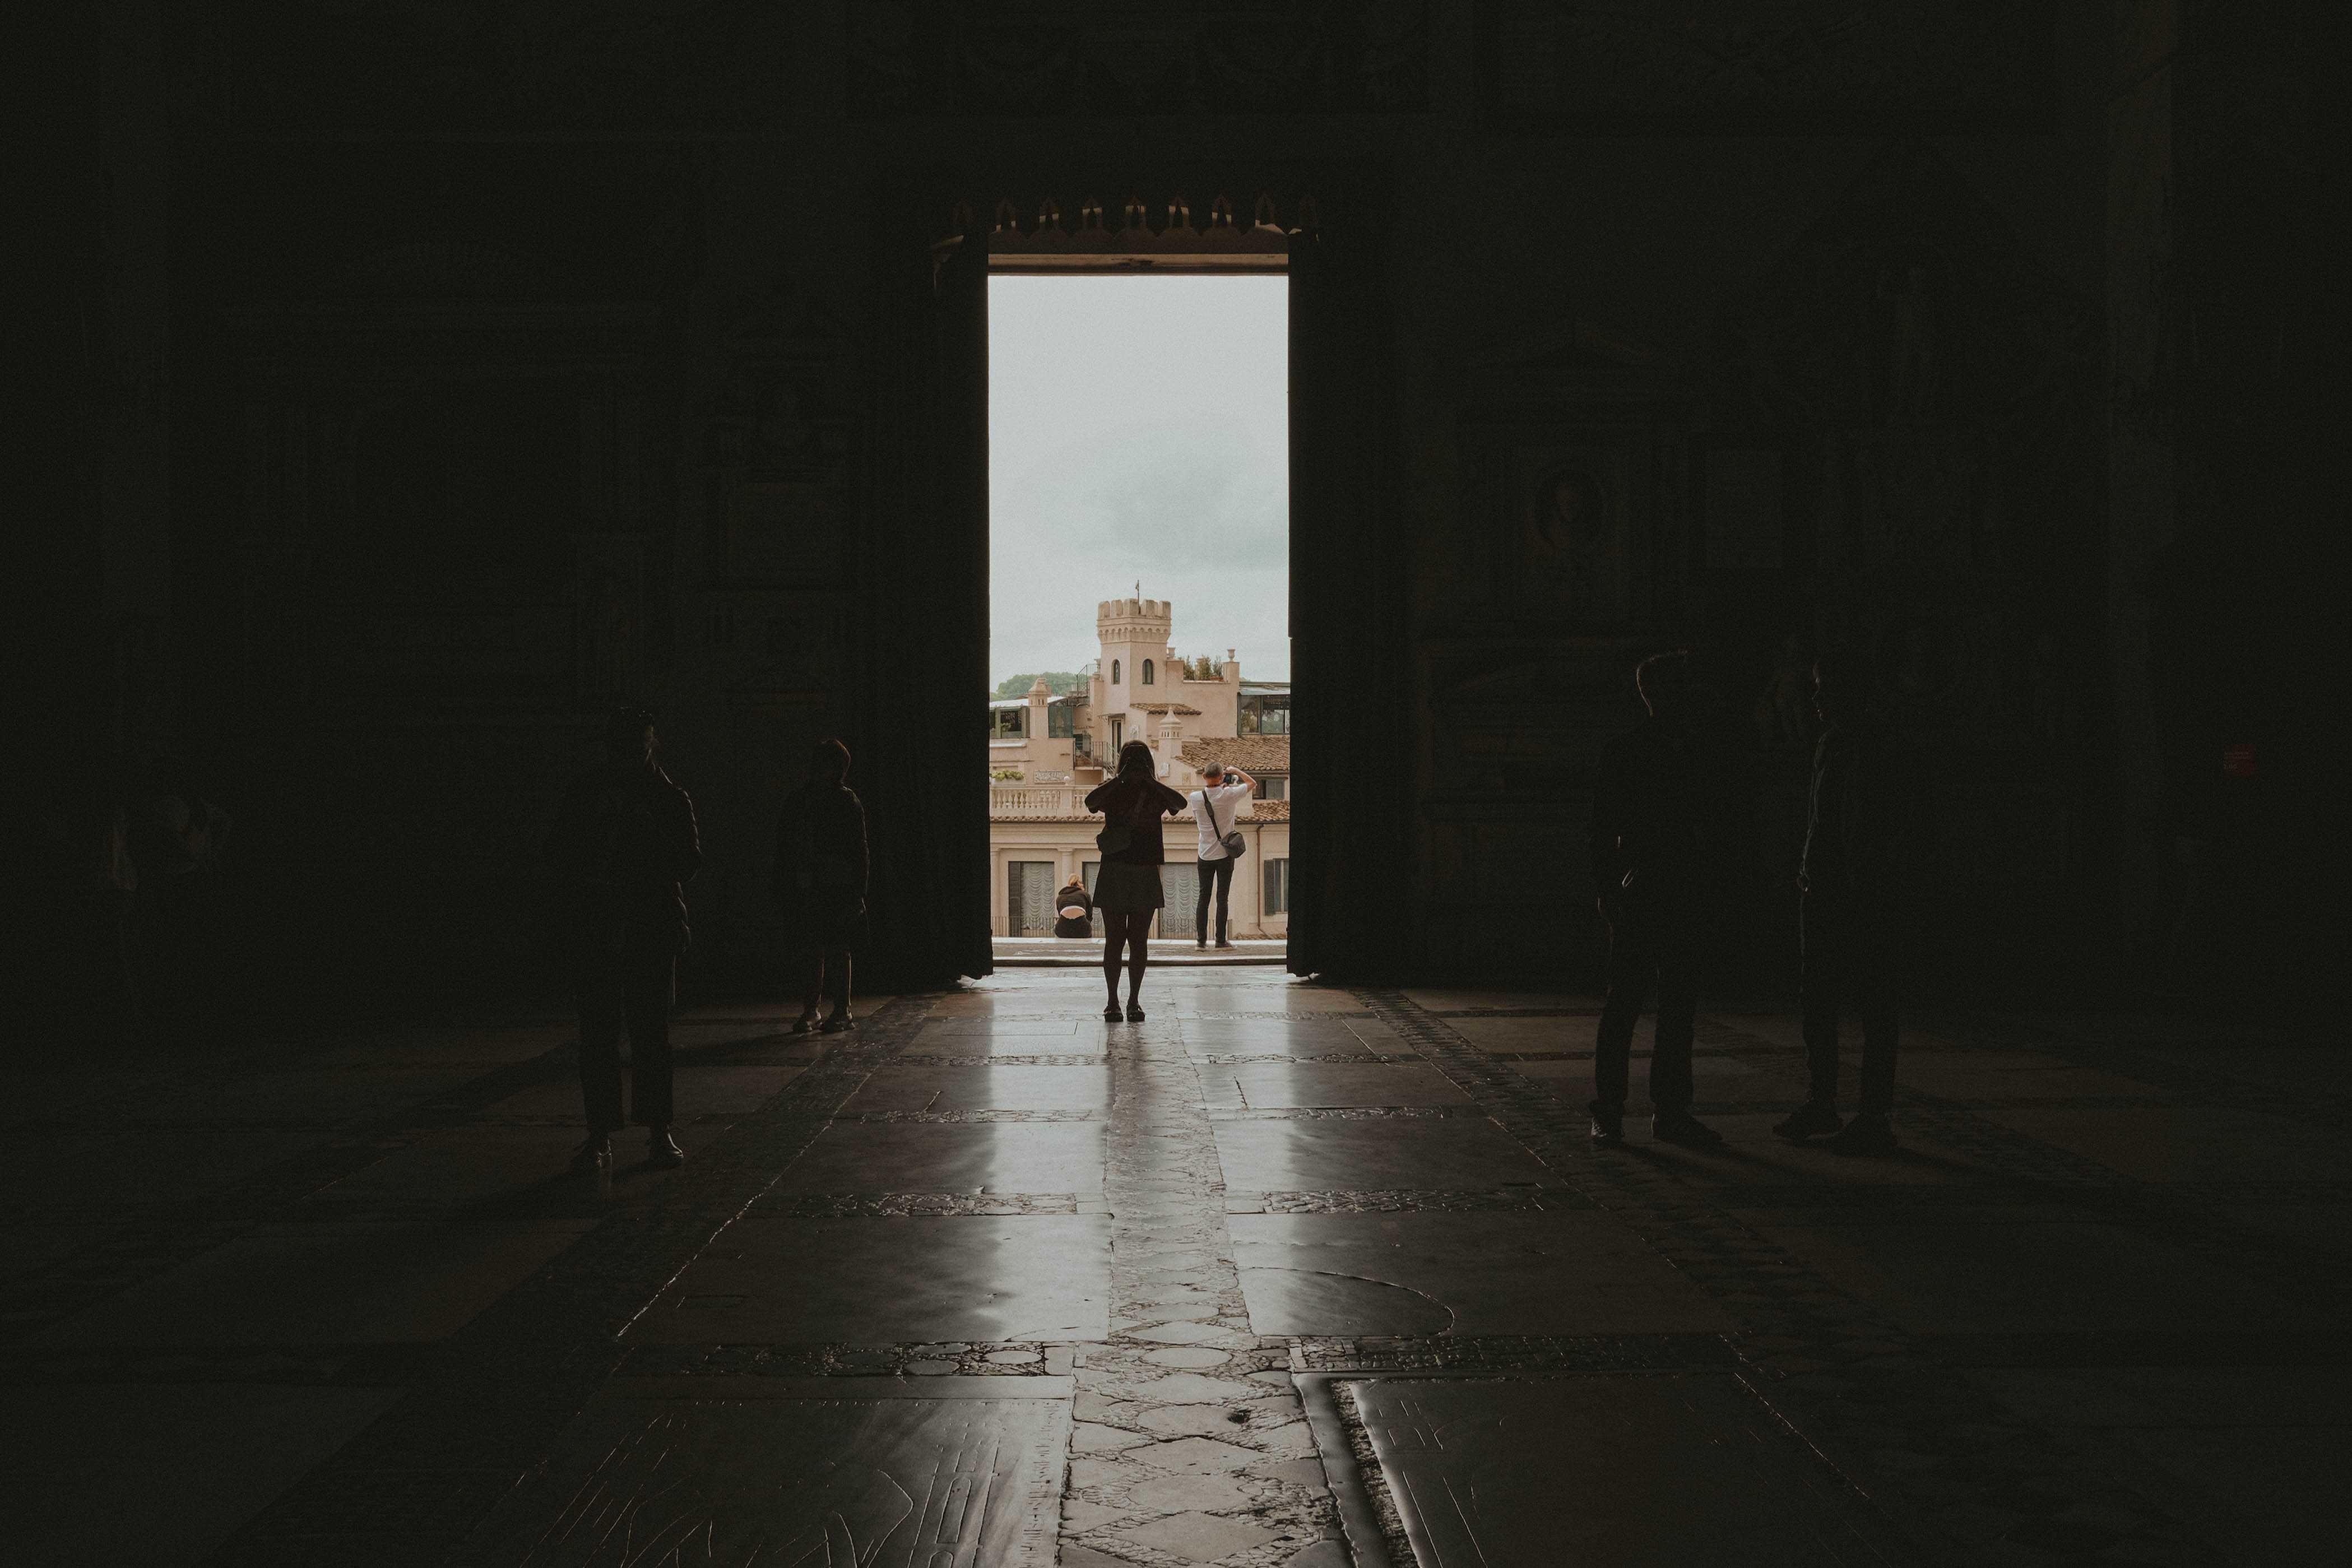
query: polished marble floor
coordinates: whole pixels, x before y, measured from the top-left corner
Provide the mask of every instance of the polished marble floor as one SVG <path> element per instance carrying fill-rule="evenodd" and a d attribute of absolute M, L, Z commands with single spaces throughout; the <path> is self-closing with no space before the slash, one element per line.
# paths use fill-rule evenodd
<path fill-rule="evenodd" d="M 791 1037 L 783 1010 L 736 1004 L 678 1022 L 681 1171 L 653 1172 L 629 1142 L 608 1184 L 562 1173 L 577 1132 L 570 1027 L 559 1021 L 338 1030 L 199 1062 L 164 1057 L 13 1069 L 0 1106 L 0 1403 L 13 1458 L 0 1473 L 12 1560 L 47 1564 L 1182 1565 L 2294 1563 L 2341 1557 L 2343 1477 L 2352 1472 L 2352 1367 L 2338 1328 L 2352 1293 L 2352 1154 L 2337 1139 L 2352 1082 L 2341 1045 L 2131 1016 L 1927 1017 L 1906 1042 L 1895 1159 L 1843 1161 L 1769 1132 L 1803 1079 L 1792 1017 L 1711 1011 L 1700 1027 L 1697 1110 L 1727 1135 L 1722 1149 L 1591 1148 L 1584 1128 L 1595 998 L 1528 992 L 1349 990 L 1296 981 L 1263 965 L 1157 971 L 1142 1024 L 1105 1024 L 1092 973 L 1026 968 L 949 994 L 877 1000 L 852 1035 Z"/>

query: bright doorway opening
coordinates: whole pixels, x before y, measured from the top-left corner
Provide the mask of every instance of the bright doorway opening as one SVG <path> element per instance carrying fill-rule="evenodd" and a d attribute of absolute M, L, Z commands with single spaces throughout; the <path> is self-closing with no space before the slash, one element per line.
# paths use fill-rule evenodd
<path fill-rule="evenodd" d="M 1287 279 L 1280 275 L 1141 275 L 1001 273 L 989 279 L 991 914 L 998 963 L 1094 963 L 1101 919 L 1069 920 L 1066 888 L 1092 889 L 1102 855 L 1085 801 L 1131 741 L 1147 745 L 1160 782 L 1189 795 L 1213 763 L 1242 770 L 1255 784 L 1246 795 L 1217 805 L 1218 827 L 1241 833 L 1245 848 L 1229 879 L 1202 878 L 1197 823 L 1184 816 L 1164 823 L 1163 899 L 1155 956 L 1182 961 L 1216 932 L 1215 885 L 1223 880 L 1228 949 L 1206 948 L 1212 960 L 1280 962 L 1288 924 L 1290 774 Z"/>

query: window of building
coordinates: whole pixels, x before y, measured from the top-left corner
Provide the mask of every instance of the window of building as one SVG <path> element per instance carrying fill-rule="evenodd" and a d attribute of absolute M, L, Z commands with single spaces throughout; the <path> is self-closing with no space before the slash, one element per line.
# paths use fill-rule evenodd
<path fill-rule="evenodd" d="M 1070 738 L 1074 737 L 1074 714 L 1072 705 L 1066 701 L 1050 703 L 1047 708 L 1048 739 Z"/>
<path fill-rule="evenodd" d="M 1288 800 L 1288 778 L 1286 774 L 1259 775 L 1257 795 L 1259 798 L 1265 800 Z"/>
<path fill-rule="evenodd" d="M 1237 719 L 1237 731 L 1243 734 L 1288 735 L 1289 698 L 1287 693 L 1269 695 L 1247 695 L 1241 700 Z"/>
<path fill-rule="evenodd" d="M 1155 673 L 1153 661 L 1147 659 L 1141 663 L 1139 685 L 1151 685 L 1155 683 Z"/>
<path fill-rule="evenodd" d="M 1264 889 L 1263 911 L 1267 914 L 1287 913 L 1288 862 L 1287 858 L 1265 859 L 1263 863 Z"/>
<path fill-rule="evenodd" d="M 1025 706 L 992 709 L 992 738 L 998 740 L 1013 740 L 1025 739 L 1027 735 L 1026 723 L 1027 710 Z"/>
<path fill-rule="evenodd" d="M 1115 716 L 1108 721 L 1109 730 L 1109 748 L 1115 757 L 1124 742 L 1123 718 Z"/>
<path fill-rule="evenodd" d="M 1121 661 L 1116 658 L 1111 661 L 1110 681 L 1114 686 L 1122 682 L 1122 668 Z"/>

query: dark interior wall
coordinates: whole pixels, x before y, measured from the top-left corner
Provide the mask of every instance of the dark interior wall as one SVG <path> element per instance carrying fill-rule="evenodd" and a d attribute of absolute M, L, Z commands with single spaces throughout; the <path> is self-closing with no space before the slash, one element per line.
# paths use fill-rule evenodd
<path fill-rule="evenodd" d="M 2347 344 L 2343 232 L 2347 225 L 2345 96 L 2328 73 L 2348 47 L 2341 7 L 2235 6 L 2191 0 L 2137 21 L 2126 113 L 2162 158 L 2137 212 L 2147 248 L 2116 290 L 2142 326 L 2116 451 L 2154 519 L 2117 557 L 2121 665 L 2145 652 L 2126 679 L 2142 706 L 2125 756 L 2153 843 L 2146 881 L 2178 985 L 2231 978 L 2262 996 L 2335 996 L 2345 939 L 2345 837 L 2334 799 L 2351 763 L 2339 714 L 2351 698 L 2341 673 L 2351 662 L 2334 572 L 2314 567 L 2339 552 L 2347 510 L 2340 458 Z"/>
<path fill-rule="evenodd" d="M 1018 28 L 913 6 L 512 6 L 476 15 L 387 0 L 352 7 L 226 6 L 144 18 L 168 67 L 127 134 L 170 177 L 168 243 L 123 253 L 133 278 L 165 291 L 173 380 L 159 420 L 172 542 L 83 567 L 166 603 L 173 679 L 117 725 L 120 744 L 183 753 L 237 816 L 241 898 L 273 981 L 370 974 L 505 984 L 531 954 L 530 845 L 605 704 L 626 695 L 662 710 L 672 766 L 700 805 L 710 866 L 696 887 L 696 984 L 753 981 L 770 966 L 762 892 L 775 803 L 804 740 L 839 731 L 871 755 L 955 765 L 955 701 L 920 687 L 948 594 L 924 541 L 930 342 L 909 303 L 928 265 L 919 197 L 1191 200 L 1277 191 L 1285 226 L 1336 185 L 1383 237 L 1373 321 L 1392 426 L 1382 457 L 1397 616 L 1380 701 L 1338 717 L 1381 734 L 1400 771 L 1321 788 L 1376 791 L 1406 827 L 1394 908 L 1357 917 L 1403 933 L 1397 961 L 1426 973 L 1590 968 L 1581 795 L 1599 744 L 1634 715 L 1627 673 L 1640 653 L 1687 640 L 1708 660 L 1752 753 L 1758 822 L 1740 904 L 1765 957 L 1786 929 L 1806 743 L 1792 662 L 1832 632 L 1868 644 L 1944 787 L 1942 947 L 1958 961 L 2105 958 L 2163 915 L 2155 730 L 2180 703 L 2149 685 L 2153 644 L 2112 637 L 2118 566 L 2170 538 L 2165 434 L 2118 437 L 2108 358 L 2117 332 L 2172 308 L 2133 289 L 2168 256 L 2169 226 L 2116 223 L 2112 191 L 2172 132 L 2117 96 L 2122 43 L 2096 7 L 1914 7 L 1912 29 L 1611 26 L 1579 5 L 1433 0 L 1337 11 L 1167 6 L 1142 30 L 1075 4 L 1025 7 Z M 933 841 L 921 792 L 875 780 L 902 845 Z M 904 978 L 933 978 L 951 943 L 898 953 Z"/>

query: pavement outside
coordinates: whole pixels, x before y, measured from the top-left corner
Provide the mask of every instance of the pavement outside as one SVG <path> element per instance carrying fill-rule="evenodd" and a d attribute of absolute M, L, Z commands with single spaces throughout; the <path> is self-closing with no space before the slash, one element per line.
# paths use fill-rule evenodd
<path fill-rule="evenodd" d="M 1281 965 L 1286 959 L 1286 942 L 1281 940 L 1236 940 L 1227 948 L 1196 946 L 1190 938 L 1157 938 L 1150 942 L 1150 962 L 1155 967 L 1162 963 L 1191 965 Z M 992 938 L 993 961 L 999 967 L 1100 967 L 1104 945 L 1102 939 L 1073 941 L 1045 937 Z"/>
<path fill-rule="evenodd" d="M 681 1171 L 652 1172 L 631 1137 L 607 1187 L 562 1173 L 580 1131 L 568 1023 L 321 1031 L 299 1049 L 13 1069 L 0 1287 L 11 1560 L 58 1564 L 481 1564 L 1233 1565 L 2307 1563 L 2340 1557 L 2342 1478 L 2352 1471 L 2352 1370 L 2340 1327 L 2352 1295 L 2352 1157 L 2338 1139 L 2352 1063 L 2334 1044 L 2116 1016 L 1929 1018 L 1906 1040 L 1895 1159 L 1845 1161 L 1769 1132 L 1803 1085 L 1794 1019 L 1768 1012 L 1702 1017 L 1696 1109 L 1728 1140 L 1708 1153 L 1651 1142 L 1637 1113 L 1623 1149 L 1595 1151 L 1585 1130 L 1594 1001 L 1550 994 L 1330 989 L 1254 966 L 1166 968 L 1147 983 L 1145 1023 L 1103 1023 L 1097 973 L 1029 968 L 950 994 L 874 1001 L 853 1034 L 791 1037 L 787 1005 L 703 1008 L 678 1022 Z"/>

